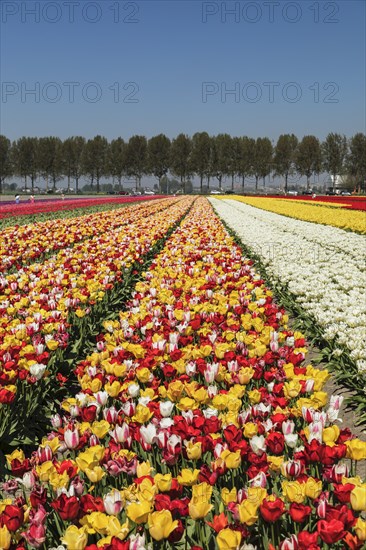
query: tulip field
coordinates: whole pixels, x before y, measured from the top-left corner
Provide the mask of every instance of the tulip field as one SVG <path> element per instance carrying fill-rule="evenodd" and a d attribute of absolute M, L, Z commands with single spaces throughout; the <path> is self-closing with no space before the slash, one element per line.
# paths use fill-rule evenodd
<path fill-rule="evenodd" d="M 13 226 L 6 213 L 0 232 L 0 548 L 7 550 L 301 550 L 366 550 L 366 350 L 366 215 L 355 199 L 350 207 L 323 202 L 236 196 L 213 198 L 178 196 L 126 204 L 74 205 L 61 216 L 44 205 L 42 212 L 19 213 Z M 359 437 L 342 418 L 345 403 L 356 412 Z M 307 359 L 313 343 L 318 347 L 322 365 Z M 329 380 L 340 386 L 334 396 L 326 391 Z"/>

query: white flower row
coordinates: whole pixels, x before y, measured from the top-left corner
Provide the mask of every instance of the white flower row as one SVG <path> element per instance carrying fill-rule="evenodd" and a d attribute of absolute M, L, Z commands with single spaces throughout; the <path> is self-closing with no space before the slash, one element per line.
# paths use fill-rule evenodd
<path fill-rule="evenodd" d="M 226 200 L 210 199 L 218 214 L 261 259 L 269 276 L 276 282 L 286 285 L 296 300 L 317 322 L 322 329 L 324 337 L 329 341 L 336 341 L 348 349 L 360 372 L 366 373 L 366 246 L 365 237 L 336 228 L 293 219 L 255 208 L 235 200 Z"/>

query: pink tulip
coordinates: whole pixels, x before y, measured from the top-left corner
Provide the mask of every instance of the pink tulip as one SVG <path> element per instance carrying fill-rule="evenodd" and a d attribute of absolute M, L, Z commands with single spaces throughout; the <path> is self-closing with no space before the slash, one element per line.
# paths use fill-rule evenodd
<path fill-rule="evenodd" d="M 70 449 L 76 449 L 80 442 L 79 433 L 77 429 L 73 430 L 74 429 L 66 429 L 64 433 L 64 440 L 69 450 Z"/>
<path fill-rule="evenodd" d="M 292 535 L 291 537 L 286 539 L 282 542 L 280 546 L 280 550 L 297 550 L 299 547 L 298 540 L 296 536 L 297 535 Z"/>

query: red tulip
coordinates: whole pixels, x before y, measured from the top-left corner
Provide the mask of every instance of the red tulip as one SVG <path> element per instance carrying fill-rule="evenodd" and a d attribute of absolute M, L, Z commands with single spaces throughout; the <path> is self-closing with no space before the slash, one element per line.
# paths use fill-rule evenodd
<path fill-rule="evenodd" d="M 17 531 L 22 524 L 24 519 L 24 513 L 23 509 L 13 505 L 7 505 L 4 510 L 0 517 L 0 525 L 3 526 L 5 525 L 9 531 L 13 532 Z"/>
<path fill-rule="evenodd" d="M 320 520 L 317 525 L 317 529 L 318 533 L 321 538 L 326 544 L 330 545 L 342 539 L 346 533 L 344 529 L 344 524 L 340 521 L 333 519 L 329 521 Z"/>
<path fill-rule="evenodd" d="M 265 521 L 271 523 L 277 521 L 281 516 L 284 512 L 285 508 L 284 503 L 281 499 L 277 498 L 274 500 L 270 500 L 269 498 L 265 498 L 260 506 L 260 510 L 261 514 Z"/>

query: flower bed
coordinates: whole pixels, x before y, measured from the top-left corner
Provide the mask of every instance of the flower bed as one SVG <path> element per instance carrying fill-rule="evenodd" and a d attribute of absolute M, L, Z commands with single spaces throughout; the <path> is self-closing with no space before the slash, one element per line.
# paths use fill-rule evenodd
<path fill-rule="evenodd" d="M 162 198 L 159 196 L 150 196 L 128 197 L 124 196 L 120 197 L 105 197 L 82 199 L 83 198 L 73 199 L 65 199 L 37 200 L 33 203 L 27 202 L 21 202 L 18 204 L 13 203 L 9 204 L 0 204 L 0 219 L 14 217 L 44 213 L 49 212 L 57 212 L 66 210 L 70 210 L 82 208 L 86 208 L 97 205 L 106 204 L 121 204 L 133 202 L 153 200 L 157 198 Z"/>
<path fill-rule="evenodd" d="M 131 223 L 135 218 L 140 216 L 141 205 L 132 205 L 124 212 L 117 208 L 103 213 L 98 212 L 76 217 L 64 219 L 50 220 L 43 222 L 12 226 L 0 232 L 1 241 L 0 246 L 0 271 L 4 273 L 14 267 L 18 269 L 25 263 L 37 260 L 45 255 L 64 248 L 72 246 L 77 243 L 86 239 Z M 159 201 L 159 209 L 166 208 L 165 201 Z M 155 205 L 155 201 L 148 204 Z"/>
<path fill-rule="evenodd" d="M 3 548 L 24 548 L 25 540 L 30 547 L 75 550 L 123 550 L 152 548 L 304 550 L 347 548 L 360 549 L 366 539 L 366 524 L 361 515 L 366 506 L 366 485 L 355 473 L 355 463 L 366 458 L 366 443 L 352 437 L 350 430 L 338 428 L 337 420 L 341 398 L 329 398 L 322 389 L 329 374 L 304 363 L 306 352 L 304 336 L 288 329 L 286 313 L 275 305 L 271 292 L 204 200 L 200 198 L 136 287 L 133 298 L 118 321 L 105 321 L 105 332 L 98 336 L 95 351 L 76 367 L 81 391 L 63 402 L 61 415 L 53 417 L 54 429 L 29 460 L 19 450 L 6 457 L 10 474 L 2 488 L 5 499 L 0 504 L 0 542 Z"/>
<path fill-rule="evenodd" d="M 71 248 L 66 248 L 44 262 L 25 266 L 16 273 L 1 277 L 0 282 L 1 291 L 0 302 L 1 321 L 0 328 L 1 387 L 0 392 L 0 403 L 11 403 L 15 397 L 17 380 L 26 381 L 33 384 L 48 374 L 47 367 L 51 353 L 58 349 L 65 349 L 68 343 L 70 326 L 69 319 L 70 313 L 74 312 L 74 322 L 88 315 L 91 306 L 103 300 L 107 292 L 122 280 L 124 273 L 135 261 L 139 261 L 149 250 L 184 213 L 191 201 L 184 200 L 163 202 L 166 208 L 162 212 L 159 204 L 141 206 L 132 223 L 127 209 L 120 212 L 121 224 L 123 219 L 130 222 L 127 226 L 122 226 L 78 244 Z"/>
<path fill-rule="evenodd" d="M 357 211 L 340 208 L 331 208 L 326 206 L 307 204 L 303 202 L 290 199 L 248 197 L 235 196 L 236 200 L 257 208 L 301 220 L 320 224 L 329 225 L 339 228 L 364 234 L 366 234 L 366 214 L 362 211 Z"/>
<path fill-rule="evenodd" d="M 266 194 L 266 198 L 273 198 L 277 200 L 295 201 L 299 201 L 307 203 L 321 204 L 329 206 L 338 207 L 349 209 L 359 210 L 366 211 L 366 196 L 317 196 L 314 198 L 311 196 L 306 196 L 302 195 L 296 196 L 289 196 L 267 195 Z M 264 197 L 260 196 L 262 198 Z"/>
<path fill-rule="evenodd" d="M 366 413 L 366 399 L 365 395 L 366 379 L 366 278 L 365 265 L 366 259 L 364 237 L 329 227 L 322 227 L 321 232 L 317 225 L 281 216 L 254 208 L 237 201 L 214 201 L 217 211 L 248 247 L 260 258 L 270 280 L 279 291 L 291 296 L 293 301 L 311 316 L 310 327 L 316 323 L 325 339 L 329 342 L 339 380 L 345 385 L 357 391 L 358 397 L 353 400 L 355 405 L 360 404 L 362 413 Z M 348 354 L 352 362 L 346 359 Z"/>

